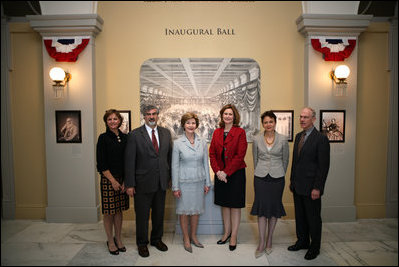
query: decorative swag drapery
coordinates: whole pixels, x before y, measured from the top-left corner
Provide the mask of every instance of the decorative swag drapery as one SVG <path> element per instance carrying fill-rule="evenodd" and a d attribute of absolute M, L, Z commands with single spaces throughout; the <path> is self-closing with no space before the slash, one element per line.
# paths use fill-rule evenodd
<path fill-rule="evenodd" d="M 356 39 L 351 39 L 345 38 L 333 39 L 323 38 L 319 38 L 311 39 L 311 43 L 313 48 L 317 51 L 321 52 L 325 61 L 344 61 L 344 59 L 349 57 L 354 49 L 356 45 Z"/>
<path fill-rule="evenodd" d="M 257 79 L 256 81 L 252 81 L 246 84 L 221 94 L 220 97 L 223 101 L 223 105 L 228 104 L 233 104 L 240 110 L 247 110 L 252 113 L 258 105 L 260 100 L 259 89 L 259 82 Z"/>
<path fill-rule="evenodd" d="M 50 37 L 44 39 L 44 43 L 48 54 L 58 62 L 76 62 L 79 54 L 83 51 L 91 39 L 88 37 Z"/>

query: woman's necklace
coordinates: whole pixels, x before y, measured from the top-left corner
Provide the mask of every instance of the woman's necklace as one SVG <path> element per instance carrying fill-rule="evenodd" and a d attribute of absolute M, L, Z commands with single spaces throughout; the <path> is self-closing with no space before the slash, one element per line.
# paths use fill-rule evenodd
<path fill-rule="evenodd" d="M 265 139 L 266 143 L 270 146 L 274 143 L 275 136 L 273 133 L 273 135 L 270 142 L 267 140 L 271 138 L 270 137 L 266 135 L 265 134 Z"/>
<path fill-rule="evenodd" d="M 193 141 L 191 141 L 191 140 L 186 134 L 186 136 L 190 143 L 191 144 L 193 145 L 195 141 L 195 136 L 193 136 Z"/>

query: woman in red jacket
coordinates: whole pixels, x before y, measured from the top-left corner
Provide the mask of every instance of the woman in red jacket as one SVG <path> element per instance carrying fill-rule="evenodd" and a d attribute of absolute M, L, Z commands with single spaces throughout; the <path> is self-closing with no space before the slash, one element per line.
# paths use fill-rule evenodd
<path fill-rule="evenodd" d="M 215 183 L 214 187 L 215 193 L 215 197 L 214 204 L 222 206 L 222 213 L 224 228 L 224 235 L 216 244 L 224 244 L 230 239 L 229 249 L 232 251 L 236 249 L 238 232 L 241 216 L 241 208 L 245 207 L 245 190 L 246 182 L 245 169 L 246 165 L 244 159 L 247 148 L 246 134 L 244 130 L 238 126 L 240 121 L 240 116 L 237 109 L 234 105 L 228 104 L 223 107 L 220 111 L 221 120 L 219 124 L 220 128 L 216 129 L 213 134 L 211 144 L 209 150 L 209 155 L 212 168 L 215 174 Z"/>

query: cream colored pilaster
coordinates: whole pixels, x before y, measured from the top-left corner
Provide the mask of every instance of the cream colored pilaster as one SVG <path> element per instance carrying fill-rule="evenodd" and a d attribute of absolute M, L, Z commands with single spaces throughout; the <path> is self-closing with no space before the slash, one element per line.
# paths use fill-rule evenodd
<path fill-rule="evenodd" d="M 80 222 L 84 223 L 95 222 L 99 220 L 100 211 L 95 156 L 96 133 L 95 90 L 95 37 L 102 29 L 103 20 L 96 14 L 84 14 L 70 15 L 59 15 L 27 16 L 32 28 L 45 37 L 63 36 L 68 37 L 86 36 L 90 37 L 90 42 L 80 54 L 76 62 L 57 62 L 50 57 L 43 42 L 43 82 L 45 113 L 45 133 L 46 155 L 47 187 L 47 196 L 48 204 L 46 210 L 46 218 L 48 222 Z M 81 110 L 81 129 L 82 143 L 56 143 L 56 110 Z M 51 80 L 49 76 L 49 70 L 55 66 L 60 67 L 73 75 L 62 98 L 55 98 Z"/>

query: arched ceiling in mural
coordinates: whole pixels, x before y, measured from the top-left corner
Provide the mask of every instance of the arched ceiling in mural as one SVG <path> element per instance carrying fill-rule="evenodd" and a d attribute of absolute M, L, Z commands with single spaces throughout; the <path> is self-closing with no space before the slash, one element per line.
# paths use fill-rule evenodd
<path fill-rule="evenodd" d="M 151 88 L 162 91 L 168 95 L 199 97 L 208 96 L 213 96 L 217 94 L 236 80 L 245 73 L 248 77 L 252 69 L 259 68 L 257 62 L 249 58 L 154 58 L 146 61 L 142 64 L 140 74 L 140 84 L 141 88 Z"/>

